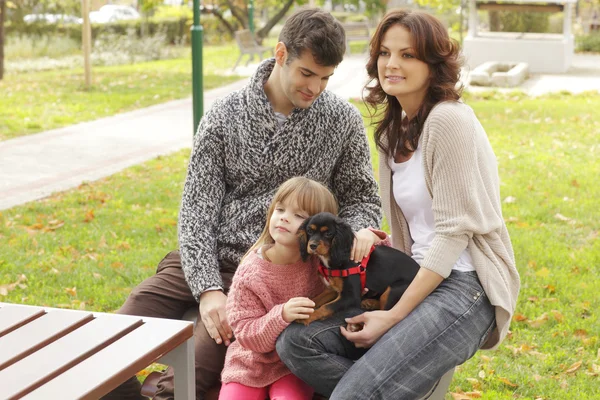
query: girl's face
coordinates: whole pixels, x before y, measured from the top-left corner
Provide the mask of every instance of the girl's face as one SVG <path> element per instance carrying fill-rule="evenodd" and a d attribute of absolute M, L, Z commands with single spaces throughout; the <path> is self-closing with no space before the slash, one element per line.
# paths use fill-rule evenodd
<path fill-rule="evenodd" d="M 410 33 L 404 26 L 396 24 L 390 27 L 383 36 L 377 64 L 379 81 L 385 93 L 398 99 L 403 108 L 405 103 L 410 106 L 416 104 L 417 108 L 421 104 L 427 92 L 430 72 L 428 64 L 416 58 L 416 53 L 412 46 L 412 38 Z"/>
<path fill-rule="evenodd" d="M 286 247 L 291 246 L 299 247 L 298 240 L 296 236 L 297 230 L 305 219 L 309 217 L 307 212 L 299 208 L 295 201 L 285 201 L 276 203 L 273 213 L 269 221 L 269 232 L 275 243 Z"/>

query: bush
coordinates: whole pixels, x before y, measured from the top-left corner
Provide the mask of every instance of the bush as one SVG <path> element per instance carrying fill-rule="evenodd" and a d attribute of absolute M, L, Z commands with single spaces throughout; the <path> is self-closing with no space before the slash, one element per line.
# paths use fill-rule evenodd
<path fill-rule="evenodd" d="M 600 33 L 595 33 L 587 35 L 581 36 L 577 36 L 576 41 L 576 45 L 577 51 L 584 52 L 595 52 L 600 53 Z"/>
<path fill-rule="evenodd" d="M 25 35 L 30 36 L 45 37 L 57 35 L 69 37 L 81 44 L 82 29 L 80 24 L 57 24 L 33 23 L 31 24 L 7 24 L 5 28 L 7 36 L 17 37 Z M 153 36 L 159 32 L 165 33 L 166 42 L 171 44 L 190 43 L 190 29 L 193 23 L 192 18 L 184 17 L 165 17 L 163 18 L 148 18 L 146 32 Z M 92 24 L 92 36 L 93 40 L 105 34 L 113 34 L 126 36 L 128 31 L 132 29 L 141 38 L 143 19 L 129 21 L 122 21 L 105 24 Z M 221 43 L 232 39 L 231 35 L 215 17 L 202 15 L 202 19 L 204 43 L 211 44 Z"/>
<path fill-rule="evenodd" d="M 549 14 L 542 12 L 526 12 L 516 13 L 518 12 L 501 11 L 499 15 L 502 31 L 507 32 L 532 32 L 545 33 L 549 31 Z"/>

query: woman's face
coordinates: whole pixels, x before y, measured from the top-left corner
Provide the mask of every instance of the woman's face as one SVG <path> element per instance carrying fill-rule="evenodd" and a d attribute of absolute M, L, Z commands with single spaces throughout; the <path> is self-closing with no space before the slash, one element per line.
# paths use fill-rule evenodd
<path fill-rule="evenodd" d="M 404 103 L 419 106 L 425 97 L 428 88 L 430 71 L 428 64 L 416 58 L 416 54 L 412 44 L 412 34 L 403 26 L 397 24 L 390 27 L 383 36 L 377 62 L 379 82 L 386 94 L 396 97 L 405 109 Z"/>

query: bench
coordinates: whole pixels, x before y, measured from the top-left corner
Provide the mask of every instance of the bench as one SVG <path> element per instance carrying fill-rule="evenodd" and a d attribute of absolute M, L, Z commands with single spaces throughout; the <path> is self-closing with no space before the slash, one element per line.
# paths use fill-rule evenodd
<path fill-rule="evenodd" d="M 268 52 L 272 55 L 273 53 L 271 48 L 262 46 L 258 44 L 254 37 L 253 33 L 249 30 L 246 29 L 235 32 L 235 39 L 237 44 L 240 51 L 240 55 L 235 64 L 232 70 L 233 71 L 236 69 L 240 61 L 245 54 L 249 55 L 248 61 L 246 63 L 246 67 L 256 54 L 262 61 L 264 52 Z"/>
<path fill-rule="evenodd" d="M 195 399 L 195 390 L 193 326 L 190 322 L 93 312 L 11 304 L 0 302 L 0 366 L 1 398 L 54 399 L 97 399 L 108 393 L 137 372 L 154 362 L 172 364 L 175 371 L 175 394 L 179 400 Z"/>
<path fill-rule="evenodd" d="M 343 23 L 342 25 L 345 31 L 346 35 L 346 54 L 351 54 L 350 46 L 350 42 L 355 41 L 368 41 L 365 47 L 365 51 L 369 46 L 369 42 L 371 38 L 369 27 L 367 22 L 354 22 L 350 23 Z"/>

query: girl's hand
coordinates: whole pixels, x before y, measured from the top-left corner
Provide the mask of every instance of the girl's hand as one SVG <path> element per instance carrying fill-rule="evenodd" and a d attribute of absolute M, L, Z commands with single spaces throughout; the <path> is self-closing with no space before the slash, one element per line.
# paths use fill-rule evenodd
<path fill-rule="evenodd" d="M 372 246 L 382 241 L 380 237 L 370 230 L 365 228 L 355 233 L 355 237 L 351 254 L 351 259 L 356 262 L 360 263 L 364 257 L 368 256 Z"/>
<path fill-rule="evenodd" d="M 286 323 L 290 323 L 297 319 L 308 319 L 310 315 L 314 312 L 315 303 L 308 298 L 304 297 L 297 297 L 289 300 L 285 304 L 282 311 L 282 317 Z"/>
<path fill-rule="evenodd" d="M 388 311 L 370 311 L 345 320 L 349 324 L 363 324 L 362 330 L 355 332 L 351 332 L 345 327 L 341 327 L 341 332 L 344 337 L 355 344 L 356 348 L 370 348 L 392 327 L 399 321 L 394 320 Z"/>

